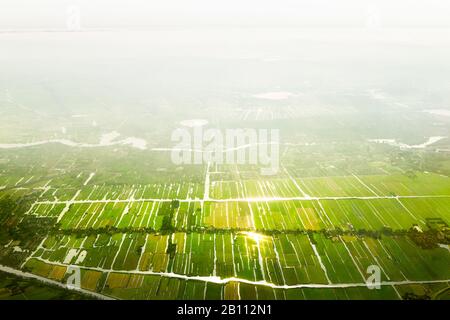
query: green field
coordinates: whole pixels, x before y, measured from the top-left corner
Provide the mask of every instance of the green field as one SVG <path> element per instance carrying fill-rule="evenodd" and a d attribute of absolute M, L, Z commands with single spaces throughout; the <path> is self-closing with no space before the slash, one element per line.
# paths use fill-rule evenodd
<path fill-rule="evenodd" d="M 17 240 L 3 247 L 2 262 L 39 276 L 64 283 L 70 275 L 67 267 L 78 266 L 81 272 L 81 288 L 110 297 L 129 299 L 397 299 L 412 297 L 445 298 L 450 277 L 450 256 L 447 245 L 450 201 L 450 183 L 447 177 L 439 174 L 417 172 L 413 177 L 404 174 L 350 175 L 299 177 L 287 170 L 270 179 L 256 176 L 249 167 L 248 178 L 238 182 L 228 180 L 234 169 L 223 167 L 221 173 L 212 173 L 208 199 L 204 199 L 205 187 L 202 183 L 96 184 L 96 176 L 86 185 L 75 182 L 87 179 L 85 173 L 68 179 L 59 187 L 54 183 L 26 181 L 26 187 L 20 187 L 25 178 L 4 189 L 1 195 L 4 204 L 13 199 L 31 198 L 22 208 L 16 205 L 17 213 L 7 217 L 3 223 L 17 225 L 46 222 L 43 232 L 30 241 Z M 369 290 L 365 282 L 368 277 L 368 266 L 380 267 L 382 285 L 379 290 Z M 427 235 L 423 241 L 419 235 Z"/>
<path fill-rule="evenodd" d="M 397 20 L 386 6 L 382 28 L 366 26 L 365 6 L 356 5 L 354 17 L 347 12 L 354 5 L 328 4 L 326 10 L 297 0 L 276 10 L 265 10 L 266 0 L 255 11 L 252 5 L 236 5 L 236 10 L 249 11 L 227 21 L 213 18 L 215 13 L 227 15 L 226 5 L 198 11 L 186 4 L 186 13 L 209 16 L 203 21 L 178 19 L 179 5 L 167 7 L 170 22 L 156 11 L 131 9 L 145 21 L 134 26 L 137 19 L 120 19 L 130 11 L 113 0 L 100 10 L 88 7 L 96 1 L 83 1 L 83 32 L 65 32 L 66 1 L 48 0 L 23 9 L 16 4 L 0 8 L 0 50 L 0 299 L 66 299 L 87 297 L 103 299 L 285 299 L 300 300 L 321 299 L 342 300 L 365 299 L 450 299 L 450 58 L 450 43 L 445 21 L 406 16 L 420 9 L 404 10 Z M 317 24 L 309 11 L 321 11 Z M 16 10 L 20 20 L 8 15 Z"/>

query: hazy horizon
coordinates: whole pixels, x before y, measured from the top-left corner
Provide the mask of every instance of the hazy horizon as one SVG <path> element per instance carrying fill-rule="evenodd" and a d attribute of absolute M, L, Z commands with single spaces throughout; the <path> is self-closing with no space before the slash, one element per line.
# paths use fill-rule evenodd
<path fill-rule="evenodd" d="M 264 26 L 268 27 L 283 26 L 338 27 L 365 27 L 368 18 L 376 18 L 380 26 L 388 28 L 393 27 L 449 27 L 450 5 L 446 0 L 425 1 L 421 0 L 399 0 L 395 1 L 351 0 L 336 1 L 330 0 L 287 0 L 275 1 L 265 0 L 229 1 L 205 0 L 184 0 L 155 1 L 133 0 L 129 1 L 119 0 L 79 0 L 69 1 L 47 0 L 36 1 L 30 0 L 0 0 L 0 28 L 6 29 L 17 28 L 64 28 L 66 11 L 69 6 L 78 6 L 82 12 L 83 27 L 88 28 L 105 28 L 163 26 L 209 26 L 213 25 L 232 26 Z"/>

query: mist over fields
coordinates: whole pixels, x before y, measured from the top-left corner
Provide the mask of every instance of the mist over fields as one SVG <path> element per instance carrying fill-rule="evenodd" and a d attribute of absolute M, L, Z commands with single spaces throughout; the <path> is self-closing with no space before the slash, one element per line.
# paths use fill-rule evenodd
<path fill-rule="evenodd" d="M 218 27 L 210 29 L 192 28 L 152 28 L 136 31 L 39 32 L 10 33 L 0 34 L 3 49 L 0 53 L 0 62 L 2 66 L 0 98 L 3 102 L 2 113 L 10 127 L 1 134 L 3 143 L 30 141 L 39 137 L 39 130 L 45 123 L 45 130 L 59 132 L 61 127 L 69 127 L 68 134 L 81 135 L 91 133 L 93 120 L 106 130 L 124 121 L 123 129 L 150 136 L 163 122 L 165 127 L 173 129 L 181 119 L 206 118 L 218 124 L 242 120 L 246 110 L 250 112 L 245 120 L 263 121 L 273 117 L 288 124 L 300 119 L 303 123 L 311 120 L 326 121 L 326 129 L 342 126 L 354 126 L 365 138 L 410 138 L 419 140 L 428 135 L 448 135 L 448 126 L 440 125 L 433 115 L 422 111 L 449 108 L 449 42 L 439 42 L 434 38 L 449 39 L 447 29 L 413 29 L 371 30 L 350 28 L 330 29 L 304 28 L 229 28 Z M 254 97 L 264 92 L 292 92 L 288 99 L 272 100 Z M 296 129 L 315 138 L 317 134 L 299 124 Z M 378 127 L 382 122 L 385 135 L 381 136 Z M 256 119 L 253 110 L 265 111 Z M 86 116 L 78 119 L 72 117 L 81 114 Z"/>
<path fill-rule="evenodd" d="M 148 299 L 449 299 L 450 229 L 450 5 L 444 0 L 421 1 L 317 0 L 247 1 L 189 0 L 185 1 L 97 0 L 0 0 L 0 299 L 25 297 L 54 298 Z M 73 269 L 80 277 L 76 294 L 67 294 Z M 378 289 L 373 291 L 367 281 L 371 270 L 378 271 Z"/>
<path fill-rule="evenodd" d="M 205 118 L 220 126 L 239 125 L 236 121 L 250 121 L 278 120 L 277 126 L 296 126 L 295 131 L 313 140 L 345 127 L 364 138 L 408 139 L 419 143 L 428 136 L 448 136 L 448 117 L 441 120 L 423 110 L 449 110 L 450 31 L 445 15 L 449 8 L 445 1 L 424 2 L 420 1 L 347 1 L 337 4 L 333 1 L 285 1 L 275 4 L 270 1 L 223 2 L 217 1 L 132 1 L 126 5 L 120 1 L 15 1 L 3 0 L 0 15 L 0 66 L 0 99 L 7 126 L 2 128 L 1 143 L 26 142 L 57 134 L 63 126 L 67 134 L 85 140 L 103 130 L 116 129 L 120 122 L 121 129 L 152 139 L 152 135 L 165 129 L 173 130 L 182 119 Z M 66 24 L 73 6 L 80 12 L 79 32 L 68 32 Z M 267 92 L 289 92 L 289 98 L 275 101 L 256 97 Z M 39 132 L 44 126 L 46 134 Z M 81 114 L 83 118 L 72 118 Z"/>

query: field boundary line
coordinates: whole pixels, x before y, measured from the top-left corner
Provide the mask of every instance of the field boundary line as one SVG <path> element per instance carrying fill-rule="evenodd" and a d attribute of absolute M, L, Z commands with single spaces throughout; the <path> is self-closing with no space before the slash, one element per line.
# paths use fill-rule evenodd
<path fill-rule="evenodd" d="M 181 203 L 201 202 L 263 202 L 284 201 L 288 201 L 335 200 L 366 200 L 389 199 L 395 200 L 398 199 L 415 199 L 438 198 L 450 198 L 450 195 L 420 195 L 408 196 L 403 196 L 335 196 L 315 197 L 311 196 L 305 197 L 265 197 L 243 198 L 238 198 L 218 199 L 212 198 L 204 199 L 196 198 L 197 199 L 158 198 L 122 199 L 78 200 L 67 200 L 45 201 L 37 201 L 33 204 L 78 204 L 101 203 L 122 203 L 145 202 L 168 202 L 177 201 Z"/>
<path fill-rule="evenodd" d="M 0 265 L 0 271 L 18 276 L 24 278 L 29 278 L 52 285 L 57 286 L 64 289 L 78 292 L 95 297 L 99 299 L 106 300 L 115 300 L 115 298 L 95 292 L 80 288 L 71 287 L 71 290 L 66 284 L 53 280 L 33 274 L 9 267 L 8 266 Z"/>
<path fill-rule="evenodd" d="M 177 274 L 172 272 L 160 272 L 131 270 L 121 270 L 105 269 L 96 267 L 76 266 L 81 269 L 97 271 L 107 273 L 137 274 L 142 275 L 150 275 L 188 280 L 214 283 L 219 284 L 226 284 L 232 282 L 236 282 L 248 284 L 250 285 L 270 287 L 274 289 L 290 289 L 313 288 L 323 289 L 330 288 L 342 288 L 363 287 L 367 287 L 367 283 L 343 283 L 321 284 L 315 284 L 311 283 L 307 284 L 285 285 L 279 285 L 265 281 L 254 281 L 236 277 L 222 278 L 215 276 L 189 276 L 181 274 Z M 449 283 L 450 279 L 446 279 L 442 280 L 413 280 L 391 281 L 383 281 L 370 285 L 391 286 L 399 285 L 422 284 Z M 38 257 L 34 257 L 31 259 L 35 259 L 51 265 L 62 266 L 71 266 L 63 263 L 49 261 L 49 260 Z"/>

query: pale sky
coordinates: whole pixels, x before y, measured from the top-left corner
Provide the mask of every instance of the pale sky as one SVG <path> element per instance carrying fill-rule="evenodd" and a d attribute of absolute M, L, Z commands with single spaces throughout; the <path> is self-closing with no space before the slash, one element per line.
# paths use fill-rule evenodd
<path fill-rule="evenodd" d="M 63 27 L 66 16 L 66 8 L 72 4 L 80 7 L 84 26 L 109 28 L 163 25 L 169 26 L 184 25 L 235 25 L 284 26 L 289 25 L 326 27 L 331 26 L 363 26 L 369 15 L 376 15 L 383 27 L 450 27 L 450 1 L 445 0 L 257 0 L 97 0 L 0 0 L 0 29 L 31 28 L 54 28 Z"/>

